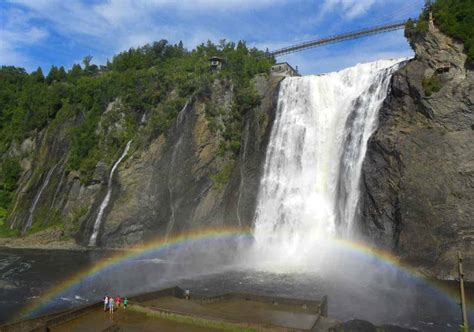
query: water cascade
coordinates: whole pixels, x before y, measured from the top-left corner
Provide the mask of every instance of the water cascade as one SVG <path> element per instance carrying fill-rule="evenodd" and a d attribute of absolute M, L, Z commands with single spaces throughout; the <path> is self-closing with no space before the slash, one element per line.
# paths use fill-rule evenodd
<path fill-rule="evenodd" d="M 27 232 L 32 225 L 33 221 L 34 212 L 44 190 L 48 185 L 50 181 L 52 175 L 58 164 L 56 164 L 49 170 L 41 187 L 34 198 L 33 203 L 30 209 L 29 210 L 29 215 L 26 223 L 22 231 L 23 234 Z"/>
<path fill-rule="evenodd" d="M 398 67 L 401 60 L 384 60 L 355 66 L 341 71 L 319 76 L 290 77 L 281 82 L 276 117 L 267 152 L 258 198 L 254 234 L 260 259 L 276 259 L 282 263 L 302 263 L 307 254 L 324 251 L 324 244 L 328 238 L 338 235 L 351 237 L 357 216 L 361 169 L 367 146 L 367 142 L 376 127 L 378 110 L 387 94 L 391 75 Z"/>
<path fill-rule="evenodd" d="M 166 238 L 168 238 L 174 226 L 175 222 L 175 201 L 172 185 L 173 173 L 175 170 L 177 154 L 179 153 L 181 145 L 183 140 L 184 132 L 179 130 L 181 125 L 183 124 L 185 113 L 189 103 L 188 99 L 185 104 L 181 110 L 178 114 L 177 119 L 175 123 L 175 129 L 179 136 L 178 140 L 174 146 L 172 152 L 172 154 L 169 166 L 169 172 L 167 185 L 168 187 L 170 207 L 171 213 L 169 221 L 166 230 Z"/>
<path fill-rule="evenodd" d="M 92 234 L 89 241 L 89 246 L 95 246 L 97 243 L 97 238 L 101 224 L 104 212 L 108 205 L 111 197 L 112 191 L 113 177 L 115 172 L 121 161 L 125 158 L 128 153 L 132 140 L 128 141 L 124 150 L 122 154 L 118 160 L 114 164 L 110 172 L 108 180 L 108 186 L 106 195 L 103 200 L 99 208 L 99 211 L 96 218 L 94 225 Z"/>

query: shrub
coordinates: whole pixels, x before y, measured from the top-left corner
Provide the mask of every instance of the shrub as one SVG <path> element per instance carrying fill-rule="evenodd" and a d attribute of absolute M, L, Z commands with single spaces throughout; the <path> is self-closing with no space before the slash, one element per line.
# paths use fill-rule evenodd
<path fill-rule="evenodd" d="M 426 78 L 422 80 L 422 85 L 426 96 L 430 96 L 434 93 L 438 92 L 441 88 L 441 83 L 439 80 L 438 76 L 435 74 L 430 77 L 431 78 Z"/>

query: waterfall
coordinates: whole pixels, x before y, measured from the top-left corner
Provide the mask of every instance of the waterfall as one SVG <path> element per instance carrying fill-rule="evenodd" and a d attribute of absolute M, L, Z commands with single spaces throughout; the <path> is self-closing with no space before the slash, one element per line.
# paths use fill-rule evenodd
<path fill-rule="evenodd" d="M 99 208 L 99 211 L 96 218 L 94 225 L 92 234 L 89 241 L 89 246 L 95 246 L 97 242 L 97 238 L 100 228 L 103 215 L 109 203 L 112 194 L 113 176 L 121 161 L 125 158 L 128 153 L 132 140 L 128 141 L 124 150 L 122 154 L 118 160 L 114 163 L 109 175 L 107 192 Z"/>
<path fill-rule="evenodd" d="M 276 118 L 272 130 L 259 191 L 254 225 L 255 246 L 263 255 L 276 256 L 283 261 L 294 261 L 311 252 L 329 238 L 338 235 L 350 236 L 356 220 L 359 197 L 359 185 L 363 160 L 366 152 L 368 139 L 376 128 L 378 111 L 387 93 L 391 75 L 398 67 L 401 60 L 382 60 L 353 67 L 340 71 L 319 76 L 289 77 L 282 80 L 279 93 Z"/>
<path fill-rule="evenodd" d="M 54 171 L 58 164 L 56 164 L 49 170 L 42 185 L 34 198 L 33 203 L 29 210 L 29 214 L 26 225 L 24 227 L 22 231 L 23 234 L 27 232 L 32 225 L 33 221 L 34 212 L 44 190 L 48 185 L 50 181 L 52 175 Z"/>
<path fill-rule="evenodd" d="M 190 100 L 187 100 L 185 104 L 181 110 L 178 114 L 177 119 L 175 123 L 175 131 L 179 136 L 178 140 L 175 145 L 174 145 L 168 170 L 168 179 L 167 184 L 169 195 L 170 208 L 171 212 L 170 218 L 166 229 L 165 238 L 167 239 L 172 231 L 175 223 L 175 206 L 173 190 L 172 185 L 172 180 L 177 178 L 175 173 L 176 171 L 176 158 L 181 146 L 183 138 L 184 132 L 183 130 L 179 130 L 184 120 L 184 115 Z"/>

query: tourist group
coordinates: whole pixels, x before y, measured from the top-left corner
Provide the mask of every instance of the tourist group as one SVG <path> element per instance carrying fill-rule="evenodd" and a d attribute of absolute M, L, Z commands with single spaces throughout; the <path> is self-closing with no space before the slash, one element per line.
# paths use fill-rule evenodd
<path fill-rule="evenodd" d="M 114 300 L 113 296 L 105 296 L 103 302 L 104 300 L 104 312 L 109 311 L 112 315 L 114 311 L 114 310 L 120 308 L 121 303 L 121 299 L 120 296 L 116 296 Z M 123 301 L 124 310 L 125 309 L 127 309 L 128 301 L 126 297 L 125 297 Z"/>

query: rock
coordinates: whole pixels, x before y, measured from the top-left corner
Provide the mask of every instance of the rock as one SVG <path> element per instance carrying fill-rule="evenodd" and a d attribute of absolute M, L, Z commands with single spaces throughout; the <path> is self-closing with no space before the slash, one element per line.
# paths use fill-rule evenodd
<path fill-rule="evenodd" d="M 463 46 L 436 30 L 424 35 L 416 35 L 412 43 L 417 55 L 393 75 L 391 90 L 380 111 L 378 128 L 369 141 L 367 155 L 363 166 L 362 183 L 361 221 L 363 233 L 378 244 L 393 250 L 405 260 L 431 276 L 448 279 L 456 274 L 456 253 L 459 249 L 465 256 L 465 271 L 467 280 L 474 280 L 474 190 L 474 106 L 469 96 L 474 96 L 474 73 L 465 66 L 466 56 L 462 51 Z M 441 83 L 441 89 L 428 96 L 424 90 L 422 81 L 436 75 Z M 437 68 L 447 64 L 451 67 L 447 73 L 436 74 Z"/>
<path fill-rule="evenodd" d="M 11 290 L 19 288 L 13 283 L 6 280 L 4 280 L 0 279 L 0 290 Z"/>
<path fill-rule="evenodd" d="M 405 328 L 395 325 L 387 324 L 389 325 L 376 326 L 370 322 L 363 320 L 355 319 L 337 325 L 329 329 L 330 332 L 377 332 L 381 331 L 386 332 L 413 332 L 418 330 L 413 329 Z"/>
<path fill-rule="evenodd" d="M 367 321 L 356 319 L 355 319 L 340 324 L 334 327 L 329 329 L 330 332 L 346 331 L 355 332 L 377 332 L 377 330 L 376 326 L 371 323 Z"/>

